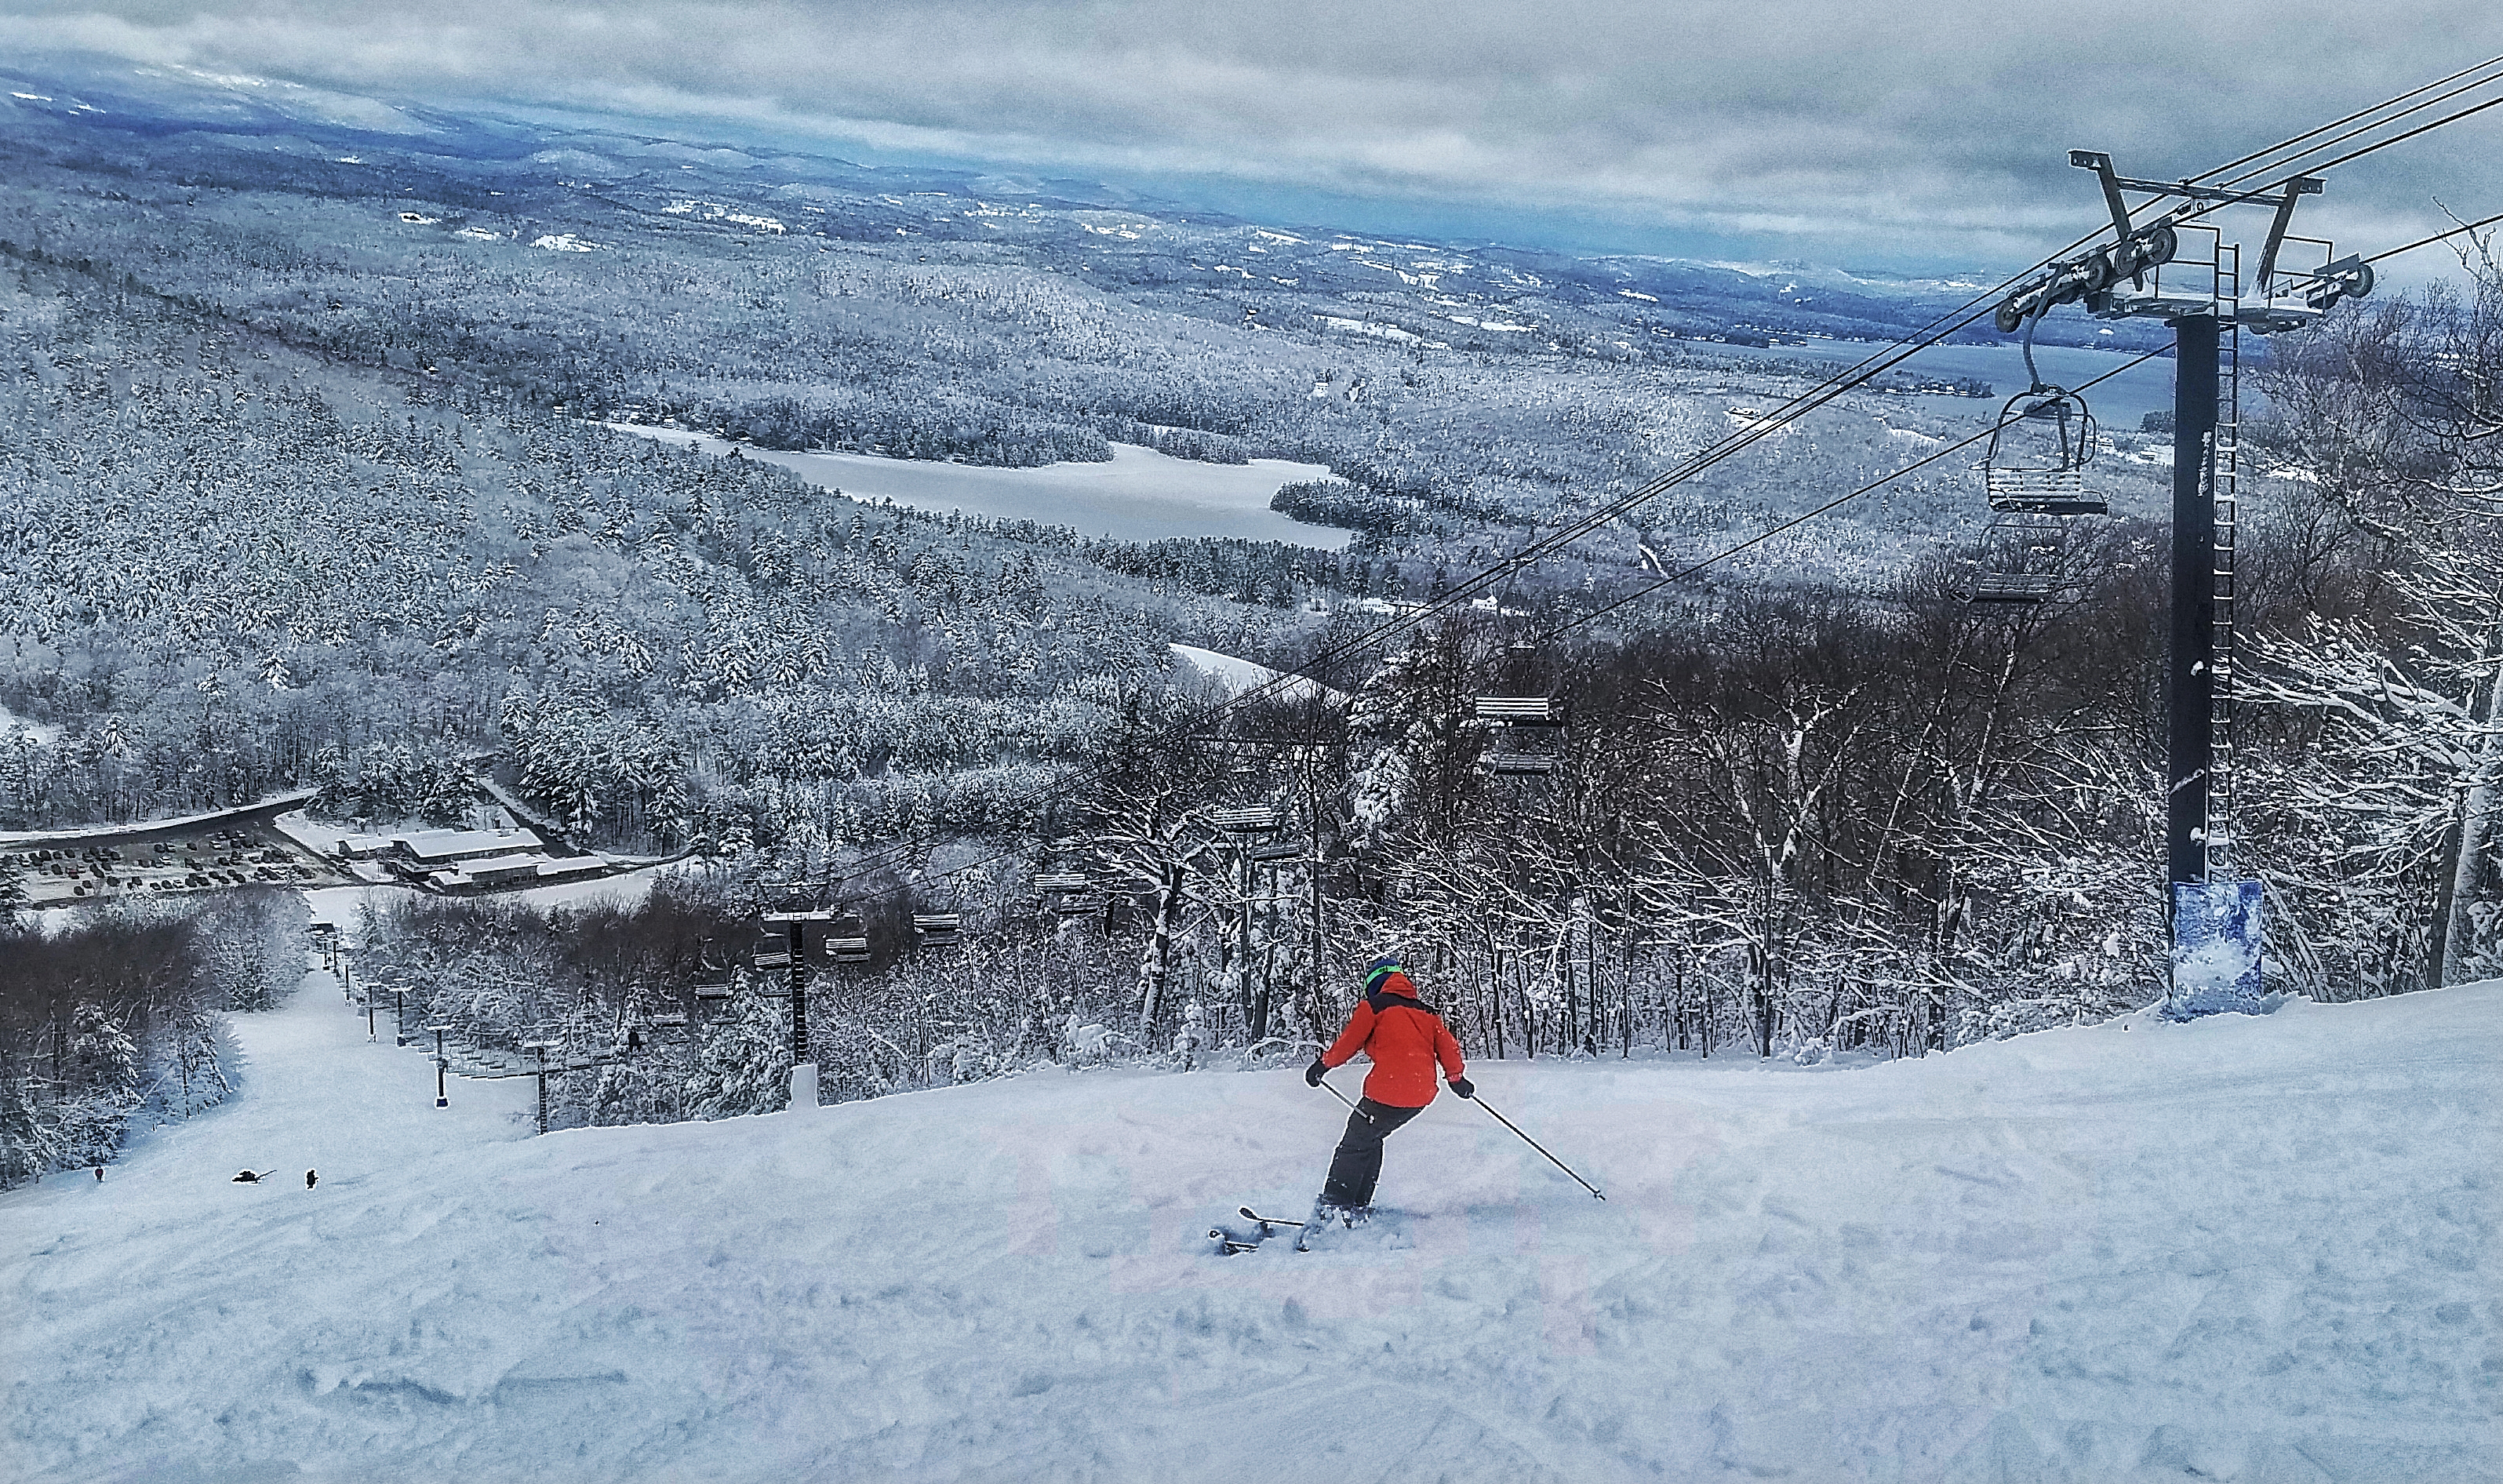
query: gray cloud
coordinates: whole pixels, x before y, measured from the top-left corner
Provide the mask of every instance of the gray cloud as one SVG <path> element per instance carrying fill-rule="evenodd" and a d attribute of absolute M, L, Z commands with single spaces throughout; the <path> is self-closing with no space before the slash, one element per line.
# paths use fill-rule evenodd
<path fill-rule="evenodd" d="M 2094 192 L 2063 163 L 2070 145 L 2105 147 L 2141 174 L 2175 175 L 2205 167 L 2496 52 L 2503 31 L 2489 0 L 2432 0 L 2400 10 L 2319 0 L 2211 4 L 1761 3 L 1556 0 L 1533 6 L 1424 0 L 1098 0 L 1092 4 L 640 0 L 591 6 L 555 0 L 451 0 L 417 12 L 314 0 L 4 0 L 0 46 L 75 46 L 226 73 L 267 74 L 389 94 L 480 98 L 741 121 L 872 147 L 1061 170 L 1183 175 L 1522 212 L 1557 209 L 1817 258 L 2026 255 L 2092 220 Z M 2434 195 L 2474 216 L 2503 197 L 2503 108 L 2342 173 L 2308 220 L 2362 241 L 2432 229 Z"/>

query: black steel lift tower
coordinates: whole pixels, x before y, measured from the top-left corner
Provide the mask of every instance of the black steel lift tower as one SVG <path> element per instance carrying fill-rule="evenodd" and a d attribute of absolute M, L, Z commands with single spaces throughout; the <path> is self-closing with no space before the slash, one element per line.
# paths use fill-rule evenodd
<path fill-rule="evenodd" d="M 2356 257 L 2334 260 L 2328 242 L 2288 234 L 2298 199 L 2323 188 L 2314 177 L 2295 176 L 2256 190 L 2120 177 L 2107 154 L 2072 150 L 2070 164 L 2097 172 L 2116 239 L 2078 258 L 2056 261 L 2025 282 L 1998 307 L 1997 324 L 2007 332 L 2058 303 L 2080 301 L 2097 318 L 2161 318 L 2176 333 L 2171 610 L 2167 673 L 2167 867 L 2173 941 L 2172 1009 L 2182 1016 L 2254 1006 L 2258 992 L 2259 883 L 2239 880 L 2232 863 L 2232 701 L 2236 535 L 2238 523 L 2240 333 L 2269 334 L 2314 322 L 2338 300 L 2371 293 L 2373 270 Z M 2206 219 L 2237 204 L 2273 208 L 2267 238 L 2247 287 L 2242 271 L 2242 246 Z M 2134 226 L 2126 191 L 2181 204 Z M 2291 270 L 2282 261 L 2292 244 L 2307 260 Z"/>

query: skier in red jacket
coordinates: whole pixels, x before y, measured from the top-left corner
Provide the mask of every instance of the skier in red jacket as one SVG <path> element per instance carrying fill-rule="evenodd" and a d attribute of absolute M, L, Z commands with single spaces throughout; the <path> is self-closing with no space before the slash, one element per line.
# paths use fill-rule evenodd
<path fill-rule="evenodd" d="M 1368 968 L 1365 998 L 1354 1011 L 1345 1031 L 1306 1070 L 1307 1085 L 1319 1087 L 1324 1074 L 1363 1051 L 1374 1064 L 1336 1151 L 1329 1174 L 1315 1209 L 1315 1223 L 1359 1220 L 1369 1209 L 1382 1165 L 1384 1139 L 1424 1109 L 1437 1096 L 1434 1076 L 1437 1061 L 1457 1095 L 1474 1096 L 1457 1043 L 1438 1017 L 1420 1002 L 1417 990 L 1396 957 L 1382 957 Z"/>

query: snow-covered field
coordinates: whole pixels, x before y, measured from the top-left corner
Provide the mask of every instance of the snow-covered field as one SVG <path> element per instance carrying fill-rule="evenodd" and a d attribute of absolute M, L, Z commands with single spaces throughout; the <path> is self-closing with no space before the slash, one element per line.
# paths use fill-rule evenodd
<path fill-rule="evenodd" d="M 1186 666 L 1192 673 L 1214 682 L 1230 697 L 1272 684 L 1286 673 L 1253 661 L 1182 643 L 1172 643 L 1167 646 L 1181 668 Z M 1290 703 L 1310 701 L 1317 696 L 1343 706 L 1348 699 L 1346 694 L 1309 679 L 1293 678 L 1274 692 L 1274 699 Z"/>
<path fill-rule="evenodd" d="M 1114 442 L 1111 462 L 1059 463 L 1028 468 L 988 466 L 846 453 L 787 452 L 738 445 L 741 455 L 776 464 L 818 485 L 866 500 L 884 500 L 937 513 L 965 513 L 1072 527 L 1083 534 L 1141 541 L 1203 535 L 1277 541 L 1335 551 L 1353 538 L 1353 532 L 1296 522 L 1269 508 L 1269 501 L 1284 484 L 1330 478 L 1326 466 L 1268 459 L 1227 466 L 1173 458 L 1152 449 Z M 734 445 L 702 434 L 639 425 L 608 424 L 617 431 L 725 455 Z"/>
<path fill-rule="evenodd" d="M 759 1120 L 527 1136 L 528 1083 L 458 1084 L 440 1112 L 425 1057 L 379 1044 L 319 976 L 284 1011 L 236 1020 L 252 1081 L 232 1104 L 144 1142 L 100 1184 L 82 1174 L 0 1197 L 0 1364 L 10 1478 L 235 1480 L 2474 1480 L 2498 1472 L 2497 1099 L 2503 984 L 2172 1027 L 2140 1018 L 1869 1069 L 1764 1069 L 1751 1062 L 1486 1064 L 1484 1094 L 1608 1190 L 1596 1203 L 1476 1110 L 1447 1097 L 1392 1141 L 1382 1199 L 1397 1213 L 1329 1252 L 1211 1256 L 1200 1234 L 1238 1201 L 1290 1210 L 1309 1199 L 1344 1113 L 1292 1074 L 1060 1072 Z M 261 1188 L 227 1183 L 245 1165 L 279 1172 Z"/>

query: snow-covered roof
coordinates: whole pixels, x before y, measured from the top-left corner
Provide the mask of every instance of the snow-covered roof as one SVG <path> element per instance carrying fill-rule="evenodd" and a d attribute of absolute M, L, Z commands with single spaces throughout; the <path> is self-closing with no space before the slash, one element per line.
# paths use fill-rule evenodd
<path fill-rule="evenodd" d="M 533 853 L 525 853 L 515 855 L 471 859 L 463 869 L 470 879 L 480 881 L 502 880 L 536 875 L 548 862 L 546 857 Z"/>
<path fill-rule="evenodd" d="M 525 829 L 502 831 L 446 829 L 416 832 L 393 837 L 399 846 L 419 860 L 448 860 L 538 850 L 542 843 L 534 832 Z"/>

